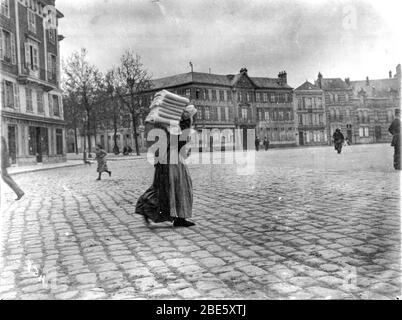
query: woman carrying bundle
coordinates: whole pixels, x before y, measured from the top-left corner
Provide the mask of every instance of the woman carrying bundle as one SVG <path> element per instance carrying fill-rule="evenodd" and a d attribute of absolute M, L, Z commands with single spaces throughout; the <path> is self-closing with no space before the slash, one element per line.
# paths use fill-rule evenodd
<path fill-rule="evenodd" d="M 173 226 L 178 227 L 189 227 L 194 225 L 194 223 L 186 220 L 192 216 L 193 195 L 191 178 L 187 167 L 184 162 L 183 158 L 180 154 L 180 149 L 187 143 L 184 141 L 179 141 L 179 132 L 174 132 L 171 127 L 159 123 L 151 124 L 147 123 L 146 128 L 147 131 L 153 128 L 158 128 L 163 130 L 166 135 L 167 146 L 166 151 L 166 155 L 159 154 L 160 150 L 158 150 L 156 156 L 168 160 L 164 163 L 158 162 L 154 165 L 155 167 L 154 179 L 152 185 L 138 200 L 136 206 L 135 213 L 143 216 L 148 225 L 150 220 L 156 223 L 167 221 L 173 222 Z M 185 108 L 182 114 L 180 121 L 180 126 L 181 130 L 189 129 L 193 123 L 193 121 L 196 110 L 194 106 L 190 105 Z M 177 163 L 170 163 L 171 152 L 178 152 L 177 157 Z M 177 135 L 171 139 L 171 135 Z"/>

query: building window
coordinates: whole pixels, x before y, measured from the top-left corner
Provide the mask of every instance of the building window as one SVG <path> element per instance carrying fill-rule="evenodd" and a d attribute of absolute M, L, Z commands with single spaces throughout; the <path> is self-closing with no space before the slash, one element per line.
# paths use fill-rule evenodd
<path fill-rule="evenodd" d="M 227 100 L 230 101 L 232 99 L 231 92 L 229 89 L 227 92 Z"/>
<path fill-rule="evenodd" d="M 261 120 L 259 121 L 263 120 L 262 117 L 262 113 L 261 109 L 258 109 L 258 120 Z"/>
<path fill-rule="evenodd" d="M 323 115 L 321 114 L 319 114 L 319 124 L 322 125 L 323 123 Z"/>
<path fill-rule="evenodd" d="M 250 93 L 248 91 L 246 94 L 246 101 L 249 102 L 251 101 Z"/>
<path fill-rule="evenodd" d="M 265 120 L 267 120 L 268 121 L 270 117 L 269 116 L 269 112 L 267 111 L 264 112 Z"/>
<path fill-rule="evenodd" d="M 195 94 L 196 96 L 195 97 L 196 99 L 200 99 L 200 89 L 196 89 Z"/>
<path fill-rule="evenodd" d="M 210 119 L 210 108 L 209 107 L 205 107 L 205 119 L 208 120 Z"/>
<path fill-rule="evenodd" d="M 337 120 L 340 120 L 340 113 L 339 109 L 335 109 L 335 116 Z"/>
<path fill-rule="evenodd" d="M 369 121 L 368 112 L 369 111 L 365 110 L 363 112 L 363 123 L 368 123 Z"/>
<path fill-rule="evenodd" d="M 260 102 L 260 93 L 256 93 L 256 102 Z"/>
<path fill-rule="evenodd" d="M 224 97 L 224 92 L 225 91 L 221 90 L 219 92 L 219 97 L 220 101 L 224 101 L 225 100 Z"/>
<path fill-rule="evenodd" d="M 198 120 L 202 120 L 202 114 L 203 112 L 202 107 L 199 107 L 198 110 L 197 114 L 196 112 L 197 118 Z"/>
<path fill-rule="evenodd" d="M 263 102 L 267 102 L 268 100 L 268 95 L 265 91 L 263 94 Z"/>
<path fill-rule="evenodd" d="M 191 90 L 189 89 L 185 89 L 185 96 L 189 98 L 191 94 Z M 54 62 L 56 60 L 54 55 Z M 55 66 L 55 63 L 54 64 Z"/>
<path fill-rule="evenodd" d="M 387 113 L 388 122 L 392 122 L 394 117 L 393 116 L 393 112 L 390 110 L 388 110 Z"/>
<path fill-rule="evenodd" d="M 56 129 L 56 153 L 59 155 L 63 154 L 63 144 L 62 133 L 62 129 Z"/>
<path fill-rule="evenodd" d="M 28 25 L 28 30 L 34 33 L 36 33 L 36 15 L 33 11 L 28 9 L 27 11 Z"/>
<path fill-rule="evenodd" d="M 48 34 L 49 40 L 50 43 L 55 44 L 56 33 L 56 29 L 52 28 L 48 30 Z"/>
<path fill-rule="evenodd" d="M 44 113 L 43 102 L 43 92 L 39 90 L 38 89 L 36 93 L 37 95 L 37 107 L 38 113 Z"/>
<path fill-rule="evenodd" d="M 228 121 L 229 119 L 229 107 L 225 107 L 225 121 Z"/>
<path fill-rule="evenodd" d="M 54 79 L 56 79 L 56 73 L 57 67 L 56 56 L 52 54 L 48 53 L 48 78 L 49 80 Z M 187 94 L 187 89 L 186 91 L 186 96 Z"/>
<path fill-rule="evenodd" d="M 16 51 L 15 40 L 15 36 L 14 34 L 3 29 L 0 29 L 0 59 L 7 63 L 16 64 Z"/>
<path fill-rule="evenodd" d="M 34 111 L 33 110 L 32 95 L 32 89 L 30 88 L 26 88 L 26 110 L 30 112 Z"/>
<path fill-rule="evenodd" d="M 321 98 L 317 98 L 316 100 L 316 104 L 317 108 L 321 109 L 322 107 L 322 99 Z"/>
<path fill-rule="evenodd" d="M 1 14 L 9 18 L 10 17 L 10 13 L 9 0 L 1 0 Z"/>
<path fill-rule="evenodd" d="M 14 100 L 16 93 L 14 87 L 16 85 L 11 82 L 4 80 L 2 83 L 2 105 L 8 108 L 14 108 L 15 106 L 15 100 Z"/>
<path fill-rule="evenodd" d="M 39 69 L 39 54 L 38 45 L 35 43 L 31 42 L 27 42 L 26 44 L 25 42 L 25 58 L 26 68 L 27 68 L 34 71 L 38 71 Z"/>
<path fill-rule="evenodd" d="M 211 90 L 212 92 L 212 100 L 215 101 L 217 100 L 216 90 Z"/>
<path fill-rule="evenodd" d="M 204 89 L 204 100 L 209 100 L 209 94 L 208 89 Z"/>
<path fill-rule="evenodd" d="M 359 136 L 362 137 L 368 137 L 369 135 L 369 128 L 367 127 L 360 127 L 359 130 Z"/>
<path fill-rule="evenodd" d="M 242 107 L 241 112 L 242 119 L 247 119 L 247 109 L 243 108 Z"/>

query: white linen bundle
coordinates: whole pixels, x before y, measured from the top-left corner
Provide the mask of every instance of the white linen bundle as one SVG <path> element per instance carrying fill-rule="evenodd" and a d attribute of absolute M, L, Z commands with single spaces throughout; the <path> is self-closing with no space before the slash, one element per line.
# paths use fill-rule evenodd
<path fill-rule="evenodd" d="M 159 123 L 172 126 L 178 126 L 183 112 L 185 108 L 189 103 L 189 99 L 180 96 L 172 93 L 166 90 L 162 90 L 155 94 L 155 96 L 150 106 L 150 112 L 146 118 L 145 122 L 155 123 Z"/>

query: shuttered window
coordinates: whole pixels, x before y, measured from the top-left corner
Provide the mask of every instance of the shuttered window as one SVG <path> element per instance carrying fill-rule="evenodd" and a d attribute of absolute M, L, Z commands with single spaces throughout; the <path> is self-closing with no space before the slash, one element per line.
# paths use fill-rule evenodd
<path fill-rule="evenodd" d="M 5 62 L 15 65 L 17 60 L 16 57 L 16 51 L 15 34 L 6 30 L 2 29 L 0 29 L 0 59 L 4 61 Z"/>
<path fill-rule="evenodd" d="M 26 110 L 30 112 L 34 111 L 33 110 L 32 97 L 32 89 L 27 87 L 26 88 Z"/>

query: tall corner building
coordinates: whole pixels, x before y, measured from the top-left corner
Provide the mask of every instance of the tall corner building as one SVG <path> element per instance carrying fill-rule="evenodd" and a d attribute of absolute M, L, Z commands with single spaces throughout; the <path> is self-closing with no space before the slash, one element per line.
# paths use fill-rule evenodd
<path fill-rule="evenodd" d="M 60 62 L 59 43 L 64 37 L 58 34 L 58 19 L 63 18 L 63 14 L 55 8 L 55 0 L 0 0 L 0 51 L 1 109 L 1 133 L 7 140 L 11 164 L 24 165 L 51 162 L 60 162 L 66 160 L 65 144 L 65 123 L 63 115 L 62 96 L 60 85 Z"/>

